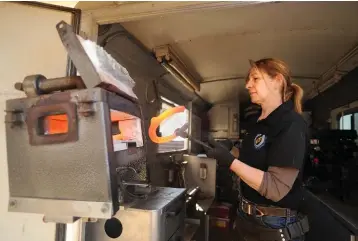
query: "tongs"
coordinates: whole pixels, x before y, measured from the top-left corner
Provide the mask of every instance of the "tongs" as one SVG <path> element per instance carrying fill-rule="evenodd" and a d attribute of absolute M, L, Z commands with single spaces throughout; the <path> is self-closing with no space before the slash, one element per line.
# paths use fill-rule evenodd
<path fill-rule="evenodd" d="M 179 136 L 183 138 L 187 138 L 187 139 L 192 141 L 203 146 L 204 147 L 211 150 L 213 148 L 211 147 L 205 143 L 192 137 L 192 136 L 188 134 L 186 130 L 188 129 L 189 124 L 187 123 L 186 122 L 183 126 L 175 130 L 175 132 L 174 132 L 176 136 Z"/>

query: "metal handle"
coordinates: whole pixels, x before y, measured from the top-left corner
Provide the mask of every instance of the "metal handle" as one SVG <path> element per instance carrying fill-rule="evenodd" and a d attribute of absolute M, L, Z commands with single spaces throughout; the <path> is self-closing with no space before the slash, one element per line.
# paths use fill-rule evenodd
<path fill-rule="evenodd" d="M 85 88 L 82 78 L 79 76 L 73 76 L 60 78 L 50 79 L 46 79 L 46 77 L 42 75 L 33 75 L 25 77 L 22 83 L 19 82 L 14 85 L 15 89 L 22 91 L 29 97 L 34 97 L 46 94 L 49 94 L 56 91 L 63 91 L 73 89 L 81 89 Z"/>
<path fill-rule="evenodd" d="M 180 206 L 181 207 L 177 207 L 175 210 L 166 212 L 166 216 L 169 217 L 174 217 L 178 216 L 181 212 L 183 208 Z"/>
<path fill-rule="evenodd" d="M 203 142 L 191 137 L 192 136 L 188 136 L 188 139 L 197 143 L 198 144 L 199 144 L 206 148 L 210 150 L 213 149 L 212 147 L 208 145 Z"/>
<path fill-rule="evenodd" d="M 213 148 L 203 142 L 194 138 L 185 131 L 188 129 L 189 124 L 187 123 L 185 123 L 182 127 L 175 130 L 175 134 L 183 138 L 187 138 L 187 139 L 197 143 L 210 150 Z"/>

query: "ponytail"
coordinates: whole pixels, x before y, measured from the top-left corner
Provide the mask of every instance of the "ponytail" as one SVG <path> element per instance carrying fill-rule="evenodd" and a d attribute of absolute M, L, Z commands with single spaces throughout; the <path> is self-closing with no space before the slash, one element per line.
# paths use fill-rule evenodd
<path fill-rule="evenodd" d="M 293 83 L 291 84 L 292 92 L 292 99 L 294 103 L 294 107 L 295 111 L 299 114 L 302 114 L 302 107 L 303 89 L 298 85 Z"/>

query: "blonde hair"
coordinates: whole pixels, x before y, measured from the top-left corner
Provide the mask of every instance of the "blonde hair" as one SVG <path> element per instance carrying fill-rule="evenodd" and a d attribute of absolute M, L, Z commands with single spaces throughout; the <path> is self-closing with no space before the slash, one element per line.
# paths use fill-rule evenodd
<path fill-rule="evenodd" d="M 270 58 L 266 58 L 256 61 L 249 60 L 252 67 L 255 67 L 269 75 L 272 79 L 278 75 L 282 75 L 284 80 L 282 88 L 282 98 L 284 102 L 288 101 L 288 100 L 292 99 L 294 103 L 294 108 L 297 113 L 302 114 L 302 106 L 303 90 L 299 85 L 292 83 L 290 70 L 285 62 L 278 59 Z"/>

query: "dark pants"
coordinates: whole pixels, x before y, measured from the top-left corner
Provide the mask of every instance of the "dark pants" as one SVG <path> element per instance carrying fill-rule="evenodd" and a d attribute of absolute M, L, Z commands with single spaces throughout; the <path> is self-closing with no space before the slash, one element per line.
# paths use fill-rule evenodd
<path fill-rule="evenodd" d="M 238 238 L 238 241 L 283 241 L 283 239 L 281 235 L 280 228 L 284 228 L 286 224 L 288 224 L 296 222 L 296 217 L 291 217 L 289 221 L 286 223 L 287 219 L 286 217 L 267 216 L 257 217 L 252 216 L 242 212 L 238 212 L 235 224 L 235 234 Z M 285 239 L 284 241 L 304 241 L 304 237 L 299 237 L 301 238 L 291 239 L 292 240 Z"/>

